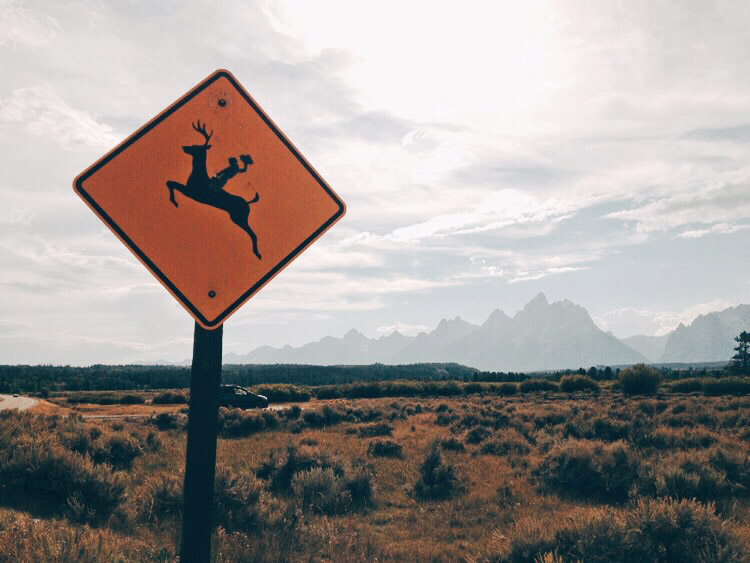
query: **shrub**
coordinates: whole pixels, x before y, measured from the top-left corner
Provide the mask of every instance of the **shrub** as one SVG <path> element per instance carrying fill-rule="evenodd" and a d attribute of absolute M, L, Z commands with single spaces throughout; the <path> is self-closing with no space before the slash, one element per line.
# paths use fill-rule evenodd
<path fill-rule="evenodd" d="M 343 397 L 343 395 L 339 389 L 335 386 L 322 386 L 315 389 L 316 398 L 320 400 L 333 399 L 338 399 Z"/>
<path fill-rule="evenodd" d="M 357 432 L 360 437 L 391 436 L 393 431 L 393 427 L 389 424 L 385 423 L 379 423 L 377 424 L 373 424 L 360 426 L 357 428 Z"/>
<path fill-rule="evenodd" d="M 704 452 L 708 459 L 708 463 L 713 467 L 724 474 L 729 481 L 734 485 L 734 489 L 733 493 L 740 494 L 750 494 L 750 457 L 745 453 L 735 450 L 729 450 L 717 447 Z"/>
<path fill-rule="evenodd" d="M 507 535 L 497 536 L 484 560 L 503 562 L 538 561 L 543 562 L 581 561 L 594 562 L 665 561 L 726 562 L 746 560 L 748 554 L 738 535 L 735 524 L 717 518 L 711 505 L 706 506 L 694 501 L 650 500 L 641 498 L 635 506 L 621 513 L 600 509 L 578 509 L 566 517 L 551 514 L 542 519 L 530 518 L 517 522 Z"/>
<path fill-rule="evenodd" d="M 187 404 L 187 399 L 186 395 L 180 392 L 168 391 L 164 392 L 156 395 L 152 400 L 152 404 Z"/>
<path fill-rule="evenodd" d="M 558 386 L 555 382 L 545 379 L 530 379 L 522 382 L 519 386 L 520 393 L 525 393 L 543 391 L 558 391 Z"/>
<path fill-rule="evenodd" d="M 338 475 L 343 475 L 344 471 L 343 465 L 339 460 L 332 458 L 317 448 L 306 446 L 298 447 L 293 445 L 288 447 L 285 456 L 281 457 L 277 456 L 275 451 L 270 451 L 268 459 L 256 470 L 256 474 L 259 478 L 270 481 L 270 489 L 276 493 L 290 493 L 292 480 L 296 473 L 314 468 L 331 468 Z"/>
<path fill-rule="evenodd" d="M 337 424 L 345 419 L 345 413 L 341 410 L 325 404 L 321 409 L 307 409 L 302 412 L 302 420 L 311 427 L 316 428 Z"/>
<path fill-rule="evenodd" d="M 365 508 L 374 505 L 374 496 L 373 477 L 372 473 L 363 466 L 359 465 L 352 465 L 345 473 L 345 487 L 349 494 L 352 503 L 352 507 L 358 509 Z"/>
<path fill-rule="evenodd" d="M 701 427 L 694 429 L 676 429 L 665 427 L 659 427 L 642 436 L 638 441 L 639 447 L 651 447 L 662 450 L 686 449 L 699 448 L 706 448 L 717 442 L 717 436 Z"/>
<path fill-rule="evenodd" d="M 295 473 L 291 485 L 295 498 L 304 510 L 330 515 L 343 513 L 351 503 L 351 498 L 344 486 L 343 480 L 338 477 L 331 468 L 323 468 L 318 467 Z"/>
<path fill-rule="evenodd" d="M 437 500 L 449 498 L 463 490 L 456 475 L 454 467 L 450 464 L 444 462 L 437 446 L 433 445 L 427 455 L 420 467 L 420 477 L 414 486 L 413 490 L 417 498 L 424 500 Z"/>
<path fill-rule="evenodd" d="M 626 512 L 624 528 L 632 534 L 628 546 L 629 560 L 640 561 L 659 559 L 665 561 L 738 561 L 746 559 L 749 555 L 735 534 L 732 522 L 720 520 L 716 515 L 713 504 L 704 505 L 692 500 L 675 501 L 640 499 L 634 509 Z"/>
<path fill-rule="evenodd" d="M 238 409 L 228 409 L 221 407 L 219 413 L 219 418 L 218 422 L 220 435 L 229 438 L 245 437 L 266 429 L 266 420 L 261 413 L 254 412 L 248 413 Z"/>
<path fill-rule="evenodd" d="M 703 384 L 700 379 L 696 378 L 688 378 L 671 383 L 668 388 L 671 392 L 680 393 L 686 393 L 699 392 L 703 390 Z"/>
<path fill-rule="evenodd" d="M 299 406 L 295 405 L 289 408 L 286 408 L 278 412 L 280 415 L 290 420 L 296 420 L 300 417 L 302 410 Z"/>
<path fill-rule="evenodd" d="M 514 430 L 507 430 L 495 439 L 484 443 L 480 449 L 480 453 L 500 456 L 512 454 L 524 455 L 529 453 L 531 450 L 526 439 L 518 432 Z"/>
<path fill-rule="evenodd" d="M 579 375 L 567 375 L 562 377 L 559 384 L 561 391 L 570 393 L 571 392 L 589 390 L 598 392 L 600 388 L 597 382 L 587 376 Z"/>
<path fill-rule="evenodd" d="M 487 390 L 487 386 L 480 383 L 473 382 L 475 383 L 468 383 L 463 386 L 463 390 L 464 394 L 468 395 L 475 394 L 481 394 Z"/>
<path fill-rule="evenodd" d="M 657 460 L 644 467 L 638 485 L 638 493 L 643 495 L 681 499 L 693 498 L 702 501 L 715 501 L 747 495 L 750 491 L 750 458 L 744 454 L 719 448 L 713 448 L 702 452 L 683 453 L 664 459 Z"/>
<path fill-rule="evenodd" d="M 246 532 L 254 532 L 279 523 L 282 516 L 282 510 L 279 504 L 271 498 L 261 482 L 251 475 L 237 473 L 220 464 L 216 469 L 214 488 L 214 517 L 216 524 L 229 531 L 240 530 Z M 141 520 L 147 522 L 161 521 L 179 518 L 183 507 L 183 480 L 174 474 L 160 473 L 147 479 L 137 492 L 135 499 L 136 513 Z"/>
<path fill-rule="evenodd" d="M 365 508 L 373 504 L 372 475 L 362 467 L 350 467 L 349 471 L 345 473 L 336 472 L 333 468 L 314 467 L 297 473 L 293 477 L 291 487 L 295 498 L 302 509 L 328 515 L 340 514 L 357 509 Z"/>
<path fill-rule="evenodd" d="M 624 369 L 620 372 L 619 379 L 623 392 L 628 395 L 648 395 L 655 394 L 659 387 L 660 383 L 660 376 L 659 371 L 644 364 L 638 364 Z"/>
<path fill-rule="evenodd" d="M 177 418 L 175 415 L 168 413 L 160 413 L 151 419 L 151 421 L 158 429 L 163 431 L 171 429 L 177 428 Z"/>
<path fill-rule="evenodd" d="M 465 447 L 463 443 L 454 438 L 449 438 L 440 440 L 439 444 L 442 449 L 448 451 L 465 451 Z"/>
<path fill-rule="evenodd" d="M 694 462 L 681 455 L 679 459 L 661 460 L 645 469 L 637 490 L 638 494 L 660 497 L 669 497 L 677 499 L 696 499 L 702 501 L 714 500 L 727 493 L 728 485 L 722 475 L 709 466 Z"/>
<path fill-rule="evenodd" d="M 4 561 L 29 562 L 88 563 L 101 562 L 121 562 L 128 561 L 153 562 L 170 560 L 171 550 L 166 547 L 147 546 L 144 542 L 134 541 L 128 537 L 105 528 L 94 528 L 69 523 L 63 520 L 50 520 L 31 517 L 21 512 L 9 512 L 0 515 L 0 532 L 2 536 L 0 547 L 0 558 Z"/>
<path fill-rule="evenodd" d="M 491 435 L 490 431 L 482 427 L 475 427 L 467 433 L 466 442 L 470 444 L 479 444 L 484 440 Z"/>
<path fill-rule="evenodd" d="M 616 419 L 609 416 L 593 416 L 589 413 L 577 417 L 572 421 L 566 424 L 564 432 L 566 436 L 580 438 L 597 439 L 607 441 L 615 441 L 627 438 L 629 431 L 629 427 L 628 423 Z"/>
<path fill-rule="evenodd" d="M 744 377 L 724 377 L 719 379 L 711 378 L 707 378 L 703 380 L 703 392 L 707 395 L 745 395 L 750 394 L 750 378 Z"/>
<path fill-rule="evenodd" d="M 95 466 L 89 458 L 67 450 L 50 438 L 20 440 L 0 453 L 0 481 L 4 487 L 3 494 L 24 496 L 38 500 L 56 512 L 67 511 L 78 521 L 99 521 L 109 516 L 123 501 L 125 489 L 121 474 L 113 473 L 108 465 Z"/>
<path fill-rule="evenodd" d="M 143 396 L 132 394 L 125 394 L 120 397 L 119 402 L 122 404 L 145 404 L 145 399 Z"/>
<path fill-rule="evenodd" d="M 253 388 L 253 392 L 266 396 L 271 403 L 298 402 L 305 402 L 310 400 L 311 394 L 308 389 L 294 385 L 286 384 L 274 384 L 272 385 L 263 385 Z"/>
<path fill-rule="evenodd" d="M 123 470 L 131 467 L 134 459 L 143 453 L 141 447 L 134 438 L 123 433 L 113 433 L 99 439 L 94 447 L 91 456 L 95 464 L 106 463 L 110 465 L 115 469 Z"/>
<path fill-rule="evenodd" d="M 183 482 L 178 476 L 166 473 L 159 473 L 148 478 L 139 489 L 134 500 L 136 512 L 141 520 L 148 522 L 158 521 L 173 518 L 178 518 L 181 514 L 183 503 Z"/>
<path fill-rule="evenodd" d="M 66 400 L 69 404 L 78 404 L 85 403 L 106 405 L 117 404 L 141 404 L 145 403 L 144 397 L 135 394 L 129 393 L 124 394 L 120 393 L 108 393 L 87 392 L 71 394 Z"/>
<path fill-rule="evenodd" d="M 501 383 L 497 388 L 497 393 L 502 396 L 508 396 L 515 395 L 518 390 L 518 386 L 513 383 Z"/>
<path fill-rule="evenodd" d="M 540 480 L 544 488 L 566 495 L 584 498 L 592 498 L 620 502 L 627 499 L 629 490 L 638 478 L 639 460 L 625 442 L 616 442 L 608 444 L 603 442 L 582 440 L 568 440 L 552 448 L 534 471 L 534 475 Z"/>
<path fill-rule="evenodd" d="M 279 503 L 271 498 L 263 483 L 252 475 L 236 472 L 225 466 L 219 465 L 216 471 L 214 491 L 214 509 L 216 523 L 228 531 L 240 530 L 244 532 L 256 533 L 260 530 L 280 523 L 283 511 Z"/>
<path fill-rule="evenodd" d="M 376 440 L 369 443 L 368 448 L 368 454 L 377 457 L 386 457 L 403 458 L 403 449 L 401 445 L 393 440 L 383 439 L 385 440 Z"/>

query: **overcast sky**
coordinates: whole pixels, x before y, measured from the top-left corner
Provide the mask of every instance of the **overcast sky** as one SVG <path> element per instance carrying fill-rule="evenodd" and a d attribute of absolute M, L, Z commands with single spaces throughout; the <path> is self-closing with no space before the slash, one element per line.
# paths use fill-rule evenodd
<path fill-rule="evenodd" d="M 215 69 L 229 68 L 348 205 L 347 216 L 227 322 L 224 351 L 244 353 L 260 345 L 297 345 L 355 328 L 370 336 L 433 329 L 443 316 L 481 324 L 495 307 L 512 314 L 542 290 L 552 300 L 569 299 L 585 307 L 601 328 L 620 336 L 664 333 L 702 313 L 750 301 L 750 4 L 746 2 L 564 2 L 353 2 L 349 1 L 249 2 L 27 2 L 0 0 L 0 363 L 112 363 L 190 357 L 193 320 L 83 204 L 70 187 L 77 174 Z"/>

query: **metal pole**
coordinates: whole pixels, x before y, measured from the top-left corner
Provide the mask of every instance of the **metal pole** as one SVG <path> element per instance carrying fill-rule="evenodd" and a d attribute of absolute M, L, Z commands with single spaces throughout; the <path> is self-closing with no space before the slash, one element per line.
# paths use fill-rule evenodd
<path fill-rule="evenodd" d="M 195 327 L 188 420 L 188 426 L 185 471 L 180 559 L 181 563 L 209 563 L 211 554 L 212 517 L 219 401 L 221 375 L 222 341 L 223 330 L 221 326 L 214 330 L 206 330 L 196 323 Z"/>

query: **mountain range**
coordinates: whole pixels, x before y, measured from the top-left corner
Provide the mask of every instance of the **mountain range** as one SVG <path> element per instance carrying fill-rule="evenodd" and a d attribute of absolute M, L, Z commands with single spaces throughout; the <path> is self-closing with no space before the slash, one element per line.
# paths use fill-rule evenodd
<path fill-rule="evenodd" d="M 397 332 L 378 338 L 369 338 L 355 330 L 350 330 L 341 338 L 328 337 L 299 347 L 286 346 L 279 348 L 264 346 L 243 355 L 225 354 L 224 364 L 307 364 L 324 365 L 347 364 L 397 364 L 453 362 L 487 371 L 534 371 L 586 367 L 598 365 L 626 365 L 640 362 L 655 363 L 672 363 L 725 361 L 731 357 L 734 337 L 742 331 L 750 329 L 750 305 L 742 305 L 698 317 L 690 326 L 681 325 L 669 334 L 662 336 L 636 336 L 620 340 L 611 333 L 598 328 L 586 310 L 568 300 L 550 303 L 541 292 L 512 317 L 499 310 L 494 310 L 482 325 L 474 325 L 457 317 L 451 320 L 442 319 L 434 330 L 411 337 Z"/>

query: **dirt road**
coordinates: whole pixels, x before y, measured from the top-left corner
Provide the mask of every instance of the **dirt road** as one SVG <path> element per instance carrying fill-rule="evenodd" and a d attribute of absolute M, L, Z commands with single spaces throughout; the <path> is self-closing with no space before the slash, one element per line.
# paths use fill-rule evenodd
<path fill-rule="evenodd" d="M 34 406 L 39 402 L 37 400 L 29 397 L 15 397 L 11 395 L 0 395 L 1 400 L 0 403 L 0 410 L 16 409 L 20 411 L 25 410 Z"/>

